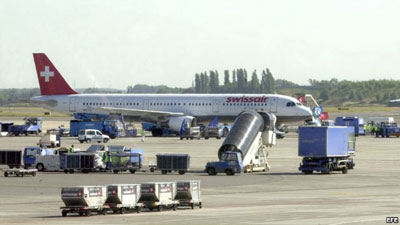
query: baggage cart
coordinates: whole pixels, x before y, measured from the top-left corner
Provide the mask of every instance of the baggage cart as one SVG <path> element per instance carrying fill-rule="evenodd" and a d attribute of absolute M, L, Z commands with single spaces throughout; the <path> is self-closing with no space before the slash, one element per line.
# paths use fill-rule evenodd
<path fill-rule="evenodd" d="M 107 198 L 107 191 L 105 186 L 79 186 L 77 187 L 63 187 L 61 191 L 62 202 L 63 201 L 65 205 L 64 207 L 60 207 L 62 216 L 66 216 L 70 213 L 77 213 L 81 216 L 85 215 L 86 216 L 90 216 L 92 212 L 96 212 L 104 215 L 107 213 L 107 208 L 104 204 Z"/>
<path fill-rule="evenodd" d="M 19 177 L 19 176 L 23 177 L 27 175 L 34 176 L 36 176 L 37 169 L 24 169 L 20 168 L 20 169 L 15 168 L 13 169 L 5 169 L 3 170 L 5 178 L 6 177 L 11 176 L 15 176 Z"/>
<path fill-rule="evenodd" d="M 176 189 L 176 194 L 174 200 L 175 200 L 179 201 L 178 206 L 181 207 L 188 206 L 192 208 L 190 209 L 194 209 L 194 206 L 199 206 L 197 207 L 202 208 L 201 194 L 200 185 L 200 180 L 188 180 L 186 181 L 176 181 L 177 191 Z"/>
<path fill-rule="evenodd" d="M 22 151 L 16 150 L 0 150 L 0 165 L 6 165 L 10 168 L 8 169 L 4 169 L 2 170 L 4 174 L 5 177 L 11 176 L 15 176 L 19 177 L 19 176 L 23 177 L 27 175 L 36 176 L 37 169 L 25 169 L 23 165 L 22 158 Z"/>
<path fill-rule="evenodd" d="M 138 202 L 141 194 L 140 189 L 140 184 L 112 184 L 107 186 L 107 199 L 105 205 L 114 213 L 118 213 L 123 214 L 129 212 L 135 211 L 135 212 L 139 213 L 143 207 L 143 204 Z"/>
<path fill-rule="evenodd" d="M 22 165 L 22 152 L 18 150 L 0 150 L 0 165 L 6 165 L 11 169 L 16 168 L 20 168 Z"/>
<path fill-rule="evenodd" d="M 177 171 L 182 175 L 189 171 L 190 163 L 190 156 L 187 154 L 171 154 L 165 153 L 163 154 L 158 154 L 156 155 L 157 159 L 157 169 L 161 170 L 162 175 L 163 174 L 167 174 L 168 172 Z"/>
<path fill-rule="evenodd" d="M 92 172 L 97 170 L 96 166 L 95 165 L 95 158 L 96 154 L 94 153 L 67 153 L 69 154 L 65 154 L 65 160 L 64 173 L 73 173 L 76 171 L 80 171 L 84 173 Z"/>
<path fill-rule="evenodd" d="M 134 174 L 137 170 L 141 169 L 142 162 L 141 161 L 141 154 L 135 153 L 121 152 L 123 153 L 112 153 L 110 154 L 111 164 L 111 168 L 113 172 L 113 173 L 117 174 L 120 172 L 130 171 L 130 173 Z"/>
<path fill-rule="evenodd" d="M 141 195 L 139 199 L 139 203 L 142 203 L 144 208 L 151 210 L 156 209 L 160 211 L 165 208 L 176 210 L 178 203 L 174 198 L 176 194 L 176 182 L 154 182 L 152 183 L 141 183 Z"/>

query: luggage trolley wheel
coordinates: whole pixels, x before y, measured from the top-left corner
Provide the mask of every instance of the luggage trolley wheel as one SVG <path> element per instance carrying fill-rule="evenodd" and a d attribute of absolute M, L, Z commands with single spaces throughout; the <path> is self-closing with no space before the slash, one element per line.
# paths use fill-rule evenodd
<path fill-rule="evenodd" d="M 107 210 L 105 209 L 103 209 L 99 211 L 98 214 L 105 215 L 107 214 Z"/>
<path fill-rule="evenodd" d="M 346 166 L 342 168 L 342 172 L 343 174 L 347 174 L 348 173 L 348 169 L 347 164 Z"/>
<path fill-rule="evenodd" d="M 139 213 L 141 212 L 141 207 L 136 207 L 136 212 Z"/>
<path fill-rule="evenodd" d="M 157 208 L 157 209 L 160 213 L 162 210 L 162 206 L 160 204 Z"/>
<path fill-rule="evenodd" d="M 89 217 L 90 215 L 91 217 L 91 210 L 86 210 L 85 212 L 85 216 Z"/>
<path fill-rule="evenodd" d="M 5 173 L 4 171 L 4 176 L 7 177 L 9 176 L 7 175 L 9 175 L 7 171 Z"/>
<path fill-rule="evenodd" d="M 191 203 L 190 206 L 193 211 L 194 208 L 194 203 Z"/>
<path fill-rule="evenodd" d="M 173 204 L 172 208 L 174 212 L 175 210 L 176 212 L 177 206 L 177 204 Z"/>
<path fill-rule="evenodd" d="M 68 211 L 66 210 L 62 210 L 62 212 L 61 212 L 63 217 L 66 217 L 68 213 Z"/>
<path fill-rule="evenodd" d="M 202 208 L 202 202 L 199 202 L 199 208 Z"/>
<path fill-rule="evenodd" d="M 126 209 L 123 207 L 122 207 L 119 212 L 121 213 L 119 214 L 125 214 L 126 213 Z"/>

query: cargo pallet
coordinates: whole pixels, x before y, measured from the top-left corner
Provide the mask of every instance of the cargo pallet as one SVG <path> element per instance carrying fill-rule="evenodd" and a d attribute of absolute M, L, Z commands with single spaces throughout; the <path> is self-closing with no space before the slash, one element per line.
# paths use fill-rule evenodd
<path fill-rule="evenodd" d="M 303 158 L 302 162 L 300 165 L 299 170 L 303 172 L 301 173 L 308 174 L 312 174 L 314 170 L 315 171 L 319 171 L 323 174 L 330 174 L 334 171 L 340 171 L 344 174 L 348 174 L 347 173 L 349 169 L 354 169 L 355 164 L 350 156 L 347 157 L 335 157 L 317 158 L 313 158 L 307 157 Z"/>

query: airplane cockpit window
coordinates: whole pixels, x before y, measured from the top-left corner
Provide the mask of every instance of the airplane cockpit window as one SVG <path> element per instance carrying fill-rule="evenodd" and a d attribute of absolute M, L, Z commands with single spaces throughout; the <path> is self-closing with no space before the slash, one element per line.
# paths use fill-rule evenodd
<path fill-rule="evenodd" d="M 286 106 L 288 107 L 292 107 L 296 105 L 295 104 L 294 102 L 288 102 Z"/>
<path fill-rule="evenodd" d="M 302 103 L 298 102 L 296 102 L 296 105 L 301 106 L 302 106 Z"/>

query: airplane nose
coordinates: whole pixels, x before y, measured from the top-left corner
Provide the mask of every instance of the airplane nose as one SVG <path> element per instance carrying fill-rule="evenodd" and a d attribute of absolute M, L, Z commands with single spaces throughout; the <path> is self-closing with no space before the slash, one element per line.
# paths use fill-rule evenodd
<path fill-rule="evenodd" d="M 310 118 L 314 117 L 313 116 L 313 114 L 310 108 L 308 107 L 301 107 L 304 109 L 302 111 L 304 116 Z"/>

